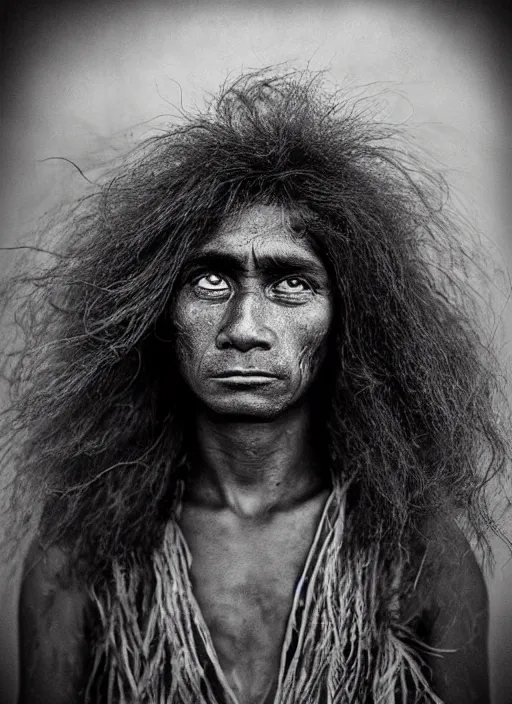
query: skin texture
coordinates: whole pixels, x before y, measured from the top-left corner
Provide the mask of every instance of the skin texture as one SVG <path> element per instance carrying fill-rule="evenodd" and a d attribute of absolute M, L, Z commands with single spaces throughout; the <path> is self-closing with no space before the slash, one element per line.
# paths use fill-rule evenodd
<path fill-rule="evenodd" d="M 79 585 L 70 577 L 66 554 L 57 547 L 44 552 L 38 543 L 33 542 L 25 559 L 25 570 L 20 599 L 19 625 L 20 635 L 20 683 L 19 704 L 70 704 L 81 700 L 85 686 L 87 650 L 85 631 L 87 600 Z"/>
<path fill-rule="evenodd" d="M 179 334 L 177 351 L 182 375 L 195 399 L 195 436 L 191 475 L 179 520 L 193 557 L 191 574 L 194 590 L 229 685 L 241 704 L 260 704 L 272 701 L 282 643 L 295 584 L 303 565 L 329 490 L 318 463 L 313 431 L 310 395 L 324 355 L 333 310 L 326 270 L 306 239 L 292 235 L 286 213 L 274 206 L 255 206 L 228 220 L 211 239 L 195 251 L 186 264 L 172 318 Z M 435 537 L 446 549 L 426 557 L 426 566 L 435 562 L 441 578 L 434 582 L 422 578 L 404 620 L 418 616 L 427 643 L 433 647 L 456 648 L 457 652 L 427 659 L 435 689 L 447 704 L 489 701 L 486 653 L 487 609 L 485 586 L 473 555 L 458 533 L 443 526 Z M 79 589 L 61 579 L 66 558 L 43 562 L 27 576 L 21 599 L 22 690 L 19 703 L 80 701 L 86 658 L 83 638 L 85 603 Z"/>
<path fill-rule="evenodd" d="M 218 508 L 196 502 L 185 504 L 181 525 L 193 556 L 191 576 L 196 598 L 213 640 L 220 665 L 232 690 L 241 704 L 271 702 L 275 689 L 284 634 L 297 578 L 303 566 L 328 492 L 319 492 L 308 498 L 300 498 L 295 505 L 285 508 L 279 507 L 253 517 L 242 516 L 229 506 Z"/>
<path fill-rule="evenodd" d="M 430 526 L 430 540 L 425 557 L 426 571 L 432 570 L 437 576 L 435 580 L 428 579 L 428 575 L 419 581 L 417 593 L 411 600 L 408 608 L 413 610 L 417 604 L 422 621 L 421 627 L 427 635 L 427 643 L 446 652 L 443 656 L 427 655 L 426 660 L 434 690 L 444 702 L 483 704 L 490 701 L 490 690 L 488 666 L 488 644 L 489 610 L 487 591 L 483 576 L 468 542 L 454 523 L 444 521 Z"/>
<path fill-rule="evenodd" d="M 178 349 L 182 375 L 201 404 L 216 414 L 273 419 L 303 400 L 318 368 L 332 313 L 327 274 L 323 264 L 304 237 L 292 236 L 285 213 L 278 207 L 256 206 L 223 224 L 213 239 L 199 248 L 186 266 L 185 281 L 178 296 L 174 317 L 178 333 Z M 273 376 L 245 380 L 239 376 L 218 377 L 231 372 L 262 372 Z"/>
<path fill-rule="evenodd" d="M 198 250 L 188 267 L 174 312 L 182 374 L 198 401 L 196 433 L 199 451 L 195 463 L 195 475 L 185 502 L 181 525 L 194 557 L 192 575 L 196 595 L 229 684 L 241 704 L 257 704 L 273 694 L 282 643 L 295 585 L 306 556 L 327 494 L 315 469 L 307 395 L 322 359 L 332 313 L 327 274 L 322 263 L 305 239 L 291 236 L 287 215 L 277 207 L 257 206 L 224 224 L 212 240 Z M 255 370 L 254 377 L 232 375 Z M 274 376 L 258 377 L 258 370 Z"/>

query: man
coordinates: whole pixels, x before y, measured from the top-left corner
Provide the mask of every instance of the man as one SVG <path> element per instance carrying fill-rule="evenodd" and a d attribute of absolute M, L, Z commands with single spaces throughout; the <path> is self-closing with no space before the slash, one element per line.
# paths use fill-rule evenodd
<path fill-rule="evenodd" d="M 480 539 L 489 519 L 484 496 L 485 477 L 501 469 L 506 451 L 491 404 L 495 378 L 476 332 L 465 316 L 452 267 L 443 272 L 443 251 L 453 266 L 456 245 L 438 209 L 382 139 L 383 134 L 321 93 L 317 79 L 248 75 L 224 90 L 210 110 L 144 145 L 141 155 L 74 210 L 56 262 L 34 277 L 39 298 L 25 297 L 20 319 L 27 335 L 26 350 L 12 378 L 22 383 L 12 409 L 25 442 L 17 444 L 17 507 L 42 503 L 37 535 L 27 558 L 20 603 L 20 703 L 121 702 L 240 704 L 333 702 L 488 702 L 486 591 L 477 562 L 453 519 L 462 519 Z"/>

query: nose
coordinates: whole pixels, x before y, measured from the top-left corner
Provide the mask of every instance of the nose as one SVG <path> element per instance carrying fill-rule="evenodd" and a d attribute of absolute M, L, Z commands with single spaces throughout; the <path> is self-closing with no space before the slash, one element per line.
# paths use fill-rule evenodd
<path fill-rule="evenodd" d="M 265 303 L 256 292 L 246 292 L 232 298 L 230 302 L 216 340 L 217 349 L 235 348 L 243 352 L 247 352 L 254 348 L 270 350 L 275 340 L 275 334 L 269 326 L 271 312 L 267 310 Z"/>

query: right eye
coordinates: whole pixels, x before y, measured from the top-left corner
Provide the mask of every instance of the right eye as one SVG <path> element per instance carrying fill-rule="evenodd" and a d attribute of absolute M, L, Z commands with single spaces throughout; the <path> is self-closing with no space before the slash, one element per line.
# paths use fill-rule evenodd
<path fill-rule="evenodd" d="M 215 273 L 209 273 L 196 280 L 194 284 L 195 291 L 200 295 L 206 295 L 209 297 L 225 296 L 230 290 L 230 286 L 224 278 Z"/>

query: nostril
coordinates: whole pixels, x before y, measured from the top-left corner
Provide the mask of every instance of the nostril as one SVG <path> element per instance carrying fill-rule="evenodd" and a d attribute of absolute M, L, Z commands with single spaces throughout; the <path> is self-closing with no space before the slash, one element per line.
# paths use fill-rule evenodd
<path fill-rule="evenodd" d="M 256 296 L 247 294 L 234 302 L 226 312 L 225 318 L 217 336 L 216 345 L 218 349 L 234 348 L 244 352 L 257 348 L 267 350 L 271 349 L 275 337 L 271 327 L 272 312 L 268 310 Z"/>
<path fill-rule="evenodd" d="M 223 330 L 217 337 L 216 345 L 218 349 L 236 349 L 242 352 L 246 352 L 257 347 L 264 350 L 271 350 L 271 342 L 267 339 L 265 333 L 254 331 L 254 334 L 247 336 L 233 335 Z"/>

